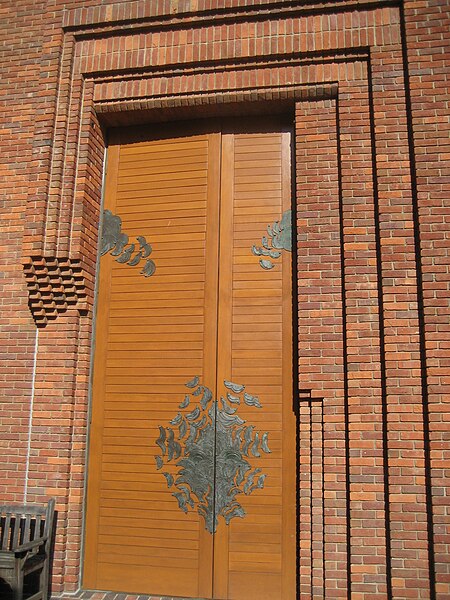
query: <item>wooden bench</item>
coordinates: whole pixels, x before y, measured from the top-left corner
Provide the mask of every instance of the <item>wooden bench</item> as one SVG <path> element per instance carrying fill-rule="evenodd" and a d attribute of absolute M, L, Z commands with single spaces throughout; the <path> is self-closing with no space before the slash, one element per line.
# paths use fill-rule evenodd
<path fill-rule="evenodd" d="M 48 600 L 49 568 L 50 562 L 49 558 L 53 527 L 55 502 L 52 498 L 46 506 L 26 505 L 0 505 L 0 578 L 12 588 L 14 600 L 22 600 L 23 596 L 24 578 L 31 573 L 39 573 L 39 590 L 31 595 L 27 600 Z"/>

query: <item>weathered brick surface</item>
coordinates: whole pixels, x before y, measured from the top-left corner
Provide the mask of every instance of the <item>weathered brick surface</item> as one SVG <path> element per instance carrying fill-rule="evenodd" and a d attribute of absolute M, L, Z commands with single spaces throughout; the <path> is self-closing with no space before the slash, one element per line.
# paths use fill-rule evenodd
<path fill-rule="evenodd" d="M 449 5 L 443 0 L 407 0 L 403 3 L 352 0 L 302 3 L 267 0 L 142 0 L 129 2 L 5 0 L 0 6 L 0 163 L 0 336 L 0 498 L 9 501 L 40 501 L 51 494 L 57 498 L 59 513 L 52 588 L 56 596 L 79 589 L 93 304 L 103 154 L 108 127 L 142 122 L 283 110 L 292 113 L 295 142 L 297 240 L 299 405 L 299 597 L 304 598 L 450 598 L 449 475 L 450 419 L 448 393 L 450 354 L 449 258 L 450 172 L 448 69 Z M 105 593 L 83 592 L 76 597 L 105 598 Z"/>

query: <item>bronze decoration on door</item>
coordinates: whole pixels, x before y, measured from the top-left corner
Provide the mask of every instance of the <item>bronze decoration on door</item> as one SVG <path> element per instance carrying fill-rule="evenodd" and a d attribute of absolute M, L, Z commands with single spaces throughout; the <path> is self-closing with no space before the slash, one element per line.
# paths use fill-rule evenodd
<path fill-rule="evenodd" d="M 156 442 L 162 453 L 155 457 L 158 470 L 175 460 L 173 474 L 167 471 L 163 473 L 169 488 L 176 488 L 172 495 L 177 499 L 180 509 L 186 513 L 197 506 L 197 511 L 204 518 L 206 530 L 214 534 L 218 525 L 218 517 L 222 516 L 228 526 L 232 518 L 245 516 L 246 512 L 236 498 L 240 494 L 250 495 L 254 490 L 263 488 L 266 475 L 258 468 L 252 468 L 251 457 L 261 457 L 261 452 L 270 453 L 268 445 L 268 433 L 259 433 L 236 413 L 242 401 L 249 406 L 262 408 L 258 398 L 244 391 L 245 386 L 225 381 L 226 397 L 220 396 L 220 403 L 214 399 L 211 390 L 200 383 L 197 376 L 185 385 L 192 390 L 192 396 L 199 398 L 195 408 L 190 407 L 191 395 L 187 394 L 179 407 L 181 411 L 169 422 L 174 428 L 159 426 L 160 434 Z"/>
<path fill-rule="evenodd" d="M 104 210 L 103 215 L 102 234 L 100 246 L 100 257 L 109 252 L 113 256 L 117 257 L 116 262 L 129 265 L 134 267 L 138 265 L 142 259 L 146 259 L 152 253 L 152 246 L 146 240 L 145 236 L 137 236 L 138 247 L 136 250 L 136 244 L 132 243 L 128 245 L 129 236 L 121 231 L 122 221 L 120 217 L 114 214 L 109 210 Z M 147 259 L 140 273 L 149 278 L 155 272 L 156 268 L 155 264 L 152 259 Z"/>
<path fill-rule="evenodd" d="M 265 236 L 262 237 L 262 247 L 252 246 L 252 253 L 256 256 L 264 256 L 269 258 L 261 258 L 259 261 L 260 266 L 266 270 L 270 270 L 275 266 L 271 259 L 278 259 L 281 255 L 280 250 L 292 251 L 292 211 L 289 209 L 283 213 L 281 221 L 275 221 L 272 226 L 268 225 L 267 230 L 270 240 Z"/>

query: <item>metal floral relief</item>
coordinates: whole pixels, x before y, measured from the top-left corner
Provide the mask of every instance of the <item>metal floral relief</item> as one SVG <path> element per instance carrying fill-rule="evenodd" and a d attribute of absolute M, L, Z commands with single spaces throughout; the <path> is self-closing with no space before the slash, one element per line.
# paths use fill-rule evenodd
<path fill-rule="evenodd" d="M 115 262 L 126 264 L 133 267 L 139 265 L 143 259 L 147 259 L 140 273 L 149 278 L 157 269 L 153 260 L 146 258 L 152 253 L 152 246 L 146 240 L 145 236 L 136 236 L 137 243 L 129 243 L 129 236 L 121 231 L 122 223 L 121 218 L 107 209 L 103 213 L 103 221 L 100 254 L 102 256 L 109 252 L 112 256 L 117 257 Z"/>
<path fill-rule="evenodd" d="M 268 225 L 267 230 L 269 238 L 266 236 L 262 236 L 262 247 L 252 246 L 252 253 L 257 256 L 268 257 L 259 259 L 260 266 L 266 270 L 270 270 L 275 266 L 272 260 L 278 259 L 281 255 L 281 250 L 292 251 L 292 211 L 287 209 L 284 213 L 280 222 L 276 221 L 272 226 Z"/>
<path fill-rule="evenodd" d="M 245 516 L 245 511 L 237 499 L 238 494 L 251 494 L 254 490 L 263 488 L 266 475 L 258 468 L 251 468 L 252 457 L 261 457 L 261 452 L 269 454 L 268 433 L 259 433 L 236 413 L 241 402 L 260 409 L 259 398 L 245 392 L 245 386 L 225 381 L 226 397 L 221 396 L 220 402 L 214 399 L 211 390 L 200 383 L 200 378 L 196 377 L 185 385 L 191 390 L 179 405 L 180 411 L 170 422 L 170 427 L 159 426 L 159 436 L 156 442 L 162 453 L 155 457 L 158 470 L 173 460 L 176 468 L 176 477 L 168 472 L 163 472 L 167 485 L 171 488 L 181 510 L 186 513 L 190 509 L 196 510 L 204 519 L 206 528 L 211 534 L 217 530 L 219 515 L 229 524 L 232 518 Z M 193 408 L 193 397 L 198 399 Z"/>

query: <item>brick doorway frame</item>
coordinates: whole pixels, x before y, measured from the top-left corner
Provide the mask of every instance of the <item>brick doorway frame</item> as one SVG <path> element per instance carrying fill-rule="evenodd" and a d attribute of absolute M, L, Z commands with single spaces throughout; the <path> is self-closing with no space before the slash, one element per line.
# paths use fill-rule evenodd
<path fill-rule="evenodd" d="M 385 278 L 395 264 L 415 265 L 417 249 L 383 225 L 393 214 L 403 239 L 415 239 L 409 157 L 410 147 L 405 91 L 401 8 L 393 2 L 346 2 L 299 6 L 274 2 L 200 12 L 194 16 L 181 8 L 170 14 L 158 11 L 158 4 L 136 2 L 66 11 L 63 24 L 49 35 L 46 44 L 60 55 L 53 124 L 36 120 L 34 161 L 37 177 L 29 195 L 23 246 L 23 261 L 32 314 L 40 330 L 28 490 L 31 497 L 56 495 L 61 509 L 54 568 L 54 592 L 73 591 L 78 588 L 81 558 L 84 480 L 89 399 L 89 372 L 105 133 L 109 127 L 204 116 L 295 110 L 298 260 L 309 267 L 299 273 L 300 376 L 300 518 L 306 525 L 299 534 L 300 593 L 320 597 L 331 587 L 346 592 L 362 584 L 364 592 L 401 594 L 411 553 L 432 571 L 432 561 L 419 536 L 430 537 L 431 491 L 413 505 L 419 538 L 396 545 L 391 532 L 402 528 L 411 509 L 408 498 L 396 498 L 386 456 L 395 443 L 388 431 L 405 402 L 412 414 L 417 410 L 416 434 L 425 438 L 421 393 L 402 388 L 401 381 L 415 378 L 417 390 L 421 387 L 418 352 L 411 349 L 411 370 L 390 376 L 386 350 L 404 330 L 418 329 L 417 315 L 390 326 L 397 313 L 390 300 L 404 281 L 408 304 L 418 306 L 417 289 L 408 283 L 408 266 L 400 270 L 391 282 Z M 370 527 L 384 533 L 372 540 L 384 539 L 375 560 L 370 546 L 360 546 L 349 530 Z M 361 336 L 372 341 L 365 358 L 371 366 L 372 377 L 351 373 Z M 363 403 L 368 396 L 376 408 L 367 439 L 360 433 L 368 427 Z M 414 452 L 416 443 L 404 433 L 401 441 Z M 41 472 L 50 464 L 57 465 L 42 484 Z M 369 467 L 372 476 L 362 485 L 358 480 Z M 351 569 L 353 555 L 358 551 L 358 569 Z M 363 217 L 356 219 L 352 209 L 357 203 Z M 427 481 L 424 464 L 417 475 Z M 317 298 L 326 298 L 326 307 L 317 305 Z M 423 496 L 423 488 L 417 482 L 417 497 Z M 359 310 L 369 305 L 365 317 Z M 43 60 L 42 78 L 48 68 Z"/>

